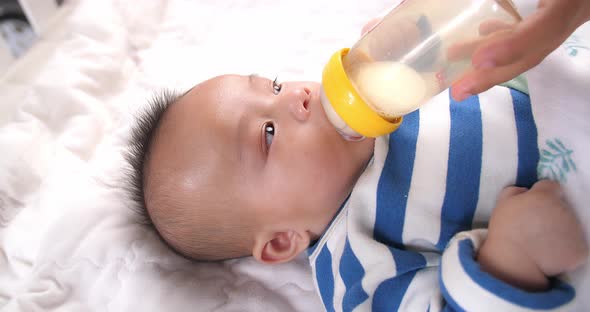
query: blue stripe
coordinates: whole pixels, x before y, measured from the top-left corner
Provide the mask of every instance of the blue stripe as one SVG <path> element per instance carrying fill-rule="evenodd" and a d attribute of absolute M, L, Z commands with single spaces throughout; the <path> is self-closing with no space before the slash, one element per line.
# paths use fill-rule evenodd
<path fill-rule="evenodd" d="M 316 278 L 321 297 L 327 312 L 333 312 L 334 310 L 333 302 L 334 292 L 334 281 L 332 267 L 332 257 L 328 247 L 324 245 L 316 260 L 315 267 L 316 274 Z"/>
<path fill-rule="evenodd" d="M 396 275 L 389 279 L 384 280 L 375 291 L 372 304 L 372 311 L 398 311 L 402 300 L 417 272 L 426 266 L 426 261 L 423 255 L 417 252 L 402 250 L 390 247 L 390 251 L 396 264 Z"/>
<path fill-rule="evenodd" d="M 452 307 L 453 306 L 447 305 L 443 307 L 442 312 L 461 312 L 464 310 L 457 310 Z"/>
<path fill-rule="evenodd" d="M 550 290 L 543 292 L 528 292 L 512 286 L 494 277 L 486 272 L 481 270 L 479 265 L 473 258 L 475 253 L 472 240 L 466 239 L 459 242 L 459 249 L 458 251 L 460 263 L 463 269 L 472 280 L 483 288 L 497 296 L 511 303 L 535 310 L 554 309 L 570 302 L 575 296 L 575 290 L 569 285 L 556 279 L 551 280 Z"/>
<path fill-rule="evenodd" d="M 450 239 L 457 233 L 471 228 L 472 221 L 479 197 L 479 193 L 482 156 L 482 123 L 479 97 L 473 96 L 460 103 L 456 102 L 451 98 L 449 92 L 450 102 L 450 119 L 451 117 L 449 154 L 446 185 L 446 191 L 441 211 L 441 231 L 437 245 L 438 249 L 442 251 Z"/>
<path fill-rule="evenodd" d="M 403 251 L 402 235 L 408 194 L 410 187 L 415 157 L 417 139 L 419 131 L 419 110 L 405 116 L 401 127 L 395 132 L 390 135 L 388 152 L 378 185 L 376 209 L 376 218 L 373 235 L 376 241 L 383 243 L 389 247 L 396 264 L 396 276 L 382 282 L 375 291 L 372 304 L 374 311 L 394 311 L 400 305 L 404 295 L 415 274 L 412 269 L 424 265 L 425 261 L 421 255 L 407 257 L 405 253 L 414 254 L 416 253 Z"/>
<path fill-rule="evenodd" d="M 537 168 L 539 160 L 538 135 L 529 96 L 519 91 L 511 89 L 511 94 L 513 101 L 517 133 L 518 149 L 518 164 L 516 184 L 518 186 L 530 188 L 538 179 L 537 174 Z"/>
<path fill-rule="evenodd" d="M 362 279 L 365 275 L 365 271 L 351 248 L 349 240 L 347 238 L 342 256 L 340 262 L 339 270 L 346 289 L 343 299 L 343 311 L 351 311 L 363 302 L 369 297 L 362 287 Z"/>
<path fill-rule="evenodd" d="M 389 246 L 402 246 L 402 237 L 406 206 L 410 186 L 414 163 L 419 126 L 419 110 L 405 116 L 401 127 L 395 132 L 390 135 L 389 149 L 385 163 L 378 183 L 376 215 L 376 220 L 373 233 L 375 240 Z"/>

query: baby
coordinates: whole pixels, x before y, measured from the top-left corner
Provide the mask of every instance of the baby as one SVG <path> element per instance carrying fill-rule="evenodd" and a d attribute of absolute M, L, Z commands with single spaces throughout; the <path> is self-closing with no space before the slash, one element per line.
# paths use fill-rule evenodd
<path fill-rule="evenodd" d="M 137 198 L 144 202 L 150 219 L 164 240 L 180 253 L 199 260 L 218 260 L 253 255 L 262 261 L 274 263 L 288 261 L 309 247 L 310 242 L 317 240 L 346 198 L 373 153 L 373 140 L 354 143 L 343 140 L 328 121 L 319 102 L 319 84 L 310 82 L 279 83 L 255 75 L 247 76 L 227 75 L 211 79 L 196 86 L 181 97 L 168 94 L 157 97 L 152 103 L 152 110 L 142 118 L 135 134 L 138 148 L 134 163 L 140 174 L 137 182 L 142 191 Z"/>
<path fill-rule="evenodd" d="M 462 199 L 446 211 L 430 201 L 431 190 L 421 193 L 414 208 L 398 200 L 409 193 L 409 178 L 412 168 L 406 160 L 397 160 L 415 152 L 418 112 L 408 115 L 402 127 L 389 137 L 352 142 L 343 140 L 327 120 L 319 101 L 319 84 L 310 82 L 289 82 L 281 84 L 261 77 L 228 75 L 214 78 L 197 85 L 183 95 L 165 93 L 154 99 L 134 132 L 134 153 L 129 157 L 136 170 L 137 199 L 144 203 L 147 216 L 163 240 L 180 254 L 196 260 L 219 260 L 252 255 L 264 264 L 289 261 L 322 238 L 310 251 L 319 290 L 328 309 L 335 303 L 330 292 L 340 291 L 338 285 L 334 285 L 331 259 L 341 252 L 341 262 L 352 261 L 346 256 L 374 263 L 370 266 L 353 260 L 365 274 L 352 270 L 358 277 L 349 282 L 345 272 L 340 273 L 346 286 L 340 304 L 348 311 L 373 296 L 372 309 L 381 311 L 380 298 L 404 297 L 415 274 L 416 283 L 432 283 L 426 290 L 423 285 L 419 292 L 428 298 L 417 300 L 424 309 L 436 303 L 437 273 L 440 257 L 452 238 L 466 237 L 470 244 L 469 255 L 478 251 L 479 274 L 487 271 L 497 278 L 496 285 L 512 285 L 530 290 L 546 290 L 542 294 L 557 298 L 549 304 L 566 304 L 573 297 L 573 290 L 565 284 L 552 282 L 547 277 L 571 270 L 583 262 L 587 253 L 580 227 L 563 198 L 558 184 L 547 181 L 538 182 L 530 189 L 508 188 L 500 194 L 489 225 L 488 239 L 482 244 L 484 235 L 476 231 L 466 234 L 458 233 L 471 228 L 475 206 L 488 206 L 477 209 L 492 210 L 496 199 L 489 196 L 490 191 L 474 188 L 459 181 L 474 181 L 473 177 L 460 175 L 448 181 L 447 196 Z M 428 235 L 401 239 L 402 230 L 412 227 L 404 224 L 404 214 L 423 213 L 421 224 L 412 224 L 414 232 L 430 232 L 429 227 L 445 227 L 440 236 L 429 241 Z M 474 131 L 468 116 L 476 105 L 472 102 L 446 104 L 440 101 L 428 107 L 445 107 L 458 116 L 450 118 Z M 362 290 L 362 278 L 375 281 L 372 275 L 381 276 L 371 293 L 347 303 L 347 292 Z M 456 148 L 449 150 L 465 162 L 460 169 L 469 172 L 470 152 Z M 401 284 L 381 294 L 379 285 L 396 276 L 401 278 Z M 514 173 L 504 174 L 500 166 L 489 179 L 503 182 L 512 180 Z M 526 95 L 514 90 L 515 111 L 522 101 L 529 106 Z M 384 185 L 377 193 L 377 205 L 384 206 L 375 208 L 374 180 Z M 330 245 L 329 238 L 339 238 L 343 243 L 339 250 Z M 532 171 L 519 174 L 522 181 L 530 180 Z M 469 140 L 455 142 L 467 150 Z M 552 242 L 547 245 L 530 244 L 531 241 Z M 486 108 L 501 107 L 500 103 L 491 103 Z M 448 304 L 457 298 L 444 296 Z M 341 263 L 340 271 L 351 264 Z M 332 286 L 324 287 L 331 278 Z"/>
<path fill-rule="evenodd" d="M 571 286 L 552 277 L 572 270 L 584 262 L 588 253 L 581 228 L 557 184 L 546 180 L 537 182 L 539 151 L 536 129 L 545 125 L 536 123 L 526 91 L 497 86 L 480 96 L 473 96 L 462 102 L 453 102 L 446 91 L 421 110 L 406 116 L 401 128 L 390 136 L 353 142 L 343 140 L 326 118 L 319 99 L 319 84 L 311 82 L 292 82 L 282 83 L 257 76 L 225 75 L 202 82 L 184 94 L 164 93 L 154 99 L 134 130 L 129 160 L 134 170 L 133 192 L 142 211 L 165 243 L 178 253 L 191 259 L 212 261 L 247 256 L 269 264 L 285 262 L 308 250 L 317 288 L 327 310 L 421 310 L 532 309 L 567 308 L 575 293 Z M 502 162 L 493 153 L 496 142 L 503 142 Z M 486 230 L 473 230 L 474 226 L 489 222 Z"/>

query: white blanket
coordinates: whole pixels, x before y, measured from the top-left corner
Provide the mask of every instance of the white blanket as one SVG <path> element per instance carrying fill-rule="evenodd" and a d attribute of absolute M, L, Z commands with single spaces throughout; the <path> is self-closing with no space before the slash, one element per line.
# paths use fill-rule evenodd
<path fill-rule="evenodd" d="M 0 87 L 0 307 L 10 311 L 56 310 L 61 311 L 163 311 L 317 311 L 323 309 L 315 291 L 305 255 L 293 263 L 267 267 L 248 259 L 212 264 L 190 263 L 173 254 L 151 232 L 133 223 L 127 200 L 117 187 L 123 164 L 121 156 L 135 109 L 144 105 L 153 91 L 165 87 L 184 90 L 207 78 L 224 73 L 279 75 L 281 80 L 300 79 L 319 80 L 323 65 L 334 51 L 354 43 L 364 22 L 392 5 L 390 0 L 361 3 L 355 0 L 307 1 L 249 1 L 119 0 L 69 1 L 50 29 L 26 56 L 4 75 Z"/>
<path fill-rule="evenodd" d="M 120 154 L 126 143 L 133 112 L 145 103 L 151 92 L 163 87 L 184 90 L 207 78 L 224 73 L 279 75 L 281 80 L 300 79 L 319 80 L 324 63 L 335 50 L 353 45 L 364 22 L 399 2 L 390 0 L 366 1 L 349 0 L 303 1 L 281 0 L 223 1 L 154 0 L 69 1 L 49 30 L 26 56 L 20 60 L 0 81 L 0 307 L 10 311 L 56 310 L 61 311 L 163 311 L 317 311 L 323 309 L 314 288 L 306 258 L 301 257 L 293 263 L 267 267 L 248 259 L 206 264 L 191 263 L 173 254 L 149 231 L 135 224 L 124 193 L 118 187 L 124 163 Z"/>

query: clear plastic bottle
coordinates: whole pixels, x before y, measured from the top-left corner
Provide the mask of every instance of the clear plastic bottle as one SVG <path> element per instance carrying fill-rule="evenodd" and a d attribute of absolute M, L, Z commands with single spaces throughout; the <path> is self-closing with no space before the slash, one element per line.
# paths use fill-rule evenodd
<path fill-rule="evenodd" d="M 430 99 L 447 88 L 471 68 L 471 57 L 481 42 L 495 32 L 509 29 L 521 20 L 511 0 L 405 0 L 383 18 L 379 24 L 366 34 L 350 49 L 343 49 L 335 53 L 327 64 L 323 72 L 321 100 L 328 117 L 337 130 L 348 140 L 357 140 L 366 137 L 375 137 L 395 131 L 402 121 L 402 116 L 417 109 Z"/>

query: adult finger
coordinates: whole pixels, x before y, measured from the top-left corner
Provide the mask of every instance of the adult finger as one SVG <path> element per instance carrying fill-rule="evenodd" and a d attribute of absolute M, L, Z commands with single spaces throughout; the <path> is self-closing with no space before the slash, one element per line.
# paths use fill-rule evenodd
<path fill-rule="evenodd" d="M 456 101 L 461 101 L 472 95 L 484 92 L 494 86 L 507 81 L 517 76 L 531 68 L 536 61 L 535 59 L 525 59 L 519 62 L 505 66 L 486 69 L 474 70 L 470 71 L 452 85 L 451 94 Z"/>
<path fill-rule="evenodd" d="M 560 45 L 575 28 L 572 28 L 572 22 L 567 13 L 570 12 L 568 6 L 570 1 L 549 1 L 548 3 L 538 8 L 536 12 L 520 23 L 510 32 L 504 36 L 498 37 L 483 45 L 475 52 L 472 61 L 475 68 L 486 68 L 498 66 L 502 66 L 515 63 L 525 58 L 533 58 L 536 60 L 541 60 L 552 51 Z"/>
<path fill-rule="evenodd" d="M 449 46 L 446 57 L 448 61 L 456 61 L 472 57 L 473 53 L 480 47 L 494 38 L 499 36 L 504 33 L 506 33 L 514 26 L 500 21 L 489 21 L 481 24 L 479 31 L 481 37 L 473 39 L 455 43 Z"/>

